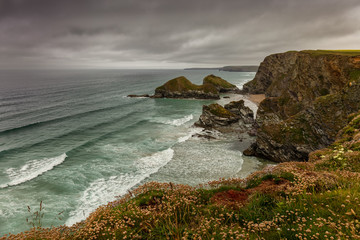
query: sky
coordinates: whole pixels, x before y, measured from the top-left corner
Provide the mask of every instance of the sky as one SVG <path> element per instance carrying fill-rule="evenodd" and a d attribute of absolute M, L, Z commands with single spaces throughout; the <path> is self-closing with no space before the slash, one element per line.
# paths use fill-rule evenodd
<path fill-rule="evenodd" d="M 171 68 L 198 67 L 219 67 L 227 65 L 259 65 L 266 55 L 292 50 L 315 49 L 360 49 L 360 0 L 203 0 L 0 0 L 0 69 L 39 68 Z"/>

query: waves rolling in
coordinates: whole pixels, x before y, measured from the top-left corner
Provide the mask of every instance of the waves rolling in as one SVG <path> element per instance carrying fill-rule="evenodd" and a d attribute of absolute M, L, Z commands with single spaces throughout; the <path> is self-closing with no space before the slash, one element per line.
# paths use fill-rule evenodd
<path fill-rule="evenodd" d="M 140 183 L 152 174 L 157 172 L 162 167 L 166 165 L 173 158 L 174 150 L 170 148 L 146 157 L 141 158 L 135 162 L 136 172 L 131 174 L 130 173 L 122 174 L 118 176 L 112 176 L 106 179 L 105 178 L 101 178 L 91 183 L 89 187 L 84 191 L 79 201 L 78 207 L 70 213 L 70 218 L 66 221 L 66 225 L 71 225 L 84 219 L 99 206 L 107 203 L 107 202 L 115 200 L 117 196 L 125 194 L 130 189 Z"/>
<path fill-rule="evenodd" d="M 190 121 L 194 118 L 192 113 L 191 115 L 187 115 L 181 118 L 175 119 L 160 119 L 150 120 L 156 123 L 159 123 L 169 125 L 176 126 L 180 126 Z"/>
<path fill-rule="evenodd" d="M 67 157 L 66 153 L 64 153 L 59 156 L 58 156 L 51 158 L 46 158 L 39 160 L 32 160 L 26 163 L 26 164 L 19 168 L 10 168 L 5 171 L 7 174 L 10 180 L 8 183 L 0 185 L 0 188 L 4 188 L 21 184 L 31 180 L 46 172 L 52 170 L 55 166 L 59 165 L 64 162 L 65 158 Z"/>

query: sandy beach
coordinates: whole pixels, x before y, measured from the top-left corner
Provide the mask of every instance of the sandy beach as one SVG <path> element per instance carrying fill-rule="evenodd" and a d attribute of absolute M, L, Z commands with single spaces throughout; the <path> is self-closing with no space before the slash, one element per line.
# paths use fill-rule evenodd
<path fill-rule="evenodd" d="M 265 95 L 263 94 L 248 94 L 250 95 L 246 95 L 249 101 L 250 101 L 258 105 L 261 104 L 259 103 L 265 99 Z"/>
<path fill-rule="evenodd" d="M 245 95 L 239 94 L 227 94 L 223 96 L 222 97 L 219 101 L 218 99 L 218 103 L 224 105 L 229 103 L 232 101 L 247 100 L 257 105 L 257 106 L 259 105 L 261 101 L 265 99 L 265 95 L 263 94 L 249 94 Z"/>

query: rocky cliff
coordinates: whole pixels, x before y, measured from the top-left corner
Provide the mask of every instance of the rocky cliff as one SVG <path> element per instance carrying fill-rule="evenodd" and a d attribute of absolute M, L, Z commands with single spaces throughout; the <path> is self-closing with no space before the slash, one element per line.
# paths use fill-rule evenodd
<path fill-rule="evenodd" d="M 298 52 L 292 51 L 268 56 L 261 64 L 255 78 L 244 86 L 244 91 L 251 93 L 265 93 L 266 99 L 259 104 L 256 121 L 258 135 L 256 143 L 244 153 L 251 155 L 256 155 L 280 162 L 287 161 L 306 161 L 310 152 L 327 146 L 335 140 L 337 132 L 347 124 L 346 120 L 348 115 L 360 109 L 360 52 L 328 51 L 304 51 Z"/>

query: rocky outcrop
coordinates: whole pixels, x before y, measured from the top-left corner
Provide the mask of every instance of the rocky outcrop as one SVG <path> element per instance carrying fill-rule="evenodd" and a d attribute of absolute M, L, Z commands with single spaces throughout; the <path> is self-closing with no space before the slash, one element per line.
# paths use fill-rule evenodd
<path fill-rule="evenodd" d="M 244 86 L 244 90 L 249 93 L 262 93 L 266 94 L 266 99 L 260 103 L 256 118 L 257 132 L 257 138 L 256 143 L 244 153 L 248 155 L 256 155 L 280 162 L 289 161 L 304 161 L 308 159 L 308 154 L 312 151 L 326 147 L 334 141 L 338 131 L 347 124 L 347 115 L 360 110 L 360 52 L 350 53 L 318 51 L 303 51 L 269 55 L 261 64 L 255 78 Z"/>
<path fill-rule="evenodd" d="M 244 101 L 242 100 L 238 101 L 233 101 L 228 104 L 227 103 L 224 107 L 225 109 L 239 117 L 239 119 L 243 121 L 244 124 L 253 124 L 254 122 L 254 114 L 252 110 L 248 107 L 246 107 Z"/>
<path fill-rule="evenodd" d="M 253 116 L 252 110 L 244 105 L 244 100 L 239 101 L 234 101 L 224 106 L 224 107 L 218 104 L 203 105 L 203 109 L 202 114 L 199 119 L 195 124 L 197 126 L 203 127 L 207 129 L 215 129 L 221 131 L 219 132 L 229 131 L 244 132 L 250 129 L 254 121 Z"/>
<path fill-rule="evenodd" d="M 162 98 L 183 98 L 206 99 L 220 99 L 220 92 L 239 92 L 240 90 L 234 85 L 219 77 L 213 75 L 209 75 L 203 79 L 203 85 L 198 85 L 194 84 L 183 76 L 178 77 L 170 80 L 161 86 L 155 89 L 155 94 L 151 96 L 147 94 L 139 95 L 135 95 L 133 94 L 127 96 L 129 97 L 139 97 Z"/>
<path fill-rule="evenodd" d="M 203 84 L 210 84 L 214 86 L 219 92 L 235 92 L 239 90 L 236 86 L 228 82 L 220 77 L 213 75 L 207 75 L 203 80 Z"/>
<path fill-rule="evenodd" d="M 220 99 L 219 92 L 214 86 L 210 84 L 196 85 L 192 83 L 187 79 L 183 76 L 171 80 L 167 82 L 163 85 L 155 89 L 155 93 L 154 98 L 186 98 L 207 99 Z"/>
<path fill-rule="evenodd" d="M 239 117 L 226 109 L 222 106 L 216 103 L 208 105 L 203 105 L 202 114 L 199 119 L 197 123 L 196 121 L 196 126 L 200 126 L 206 128 L 216 128 L 221 127 L 228 126 L 238 121 Z"/>

